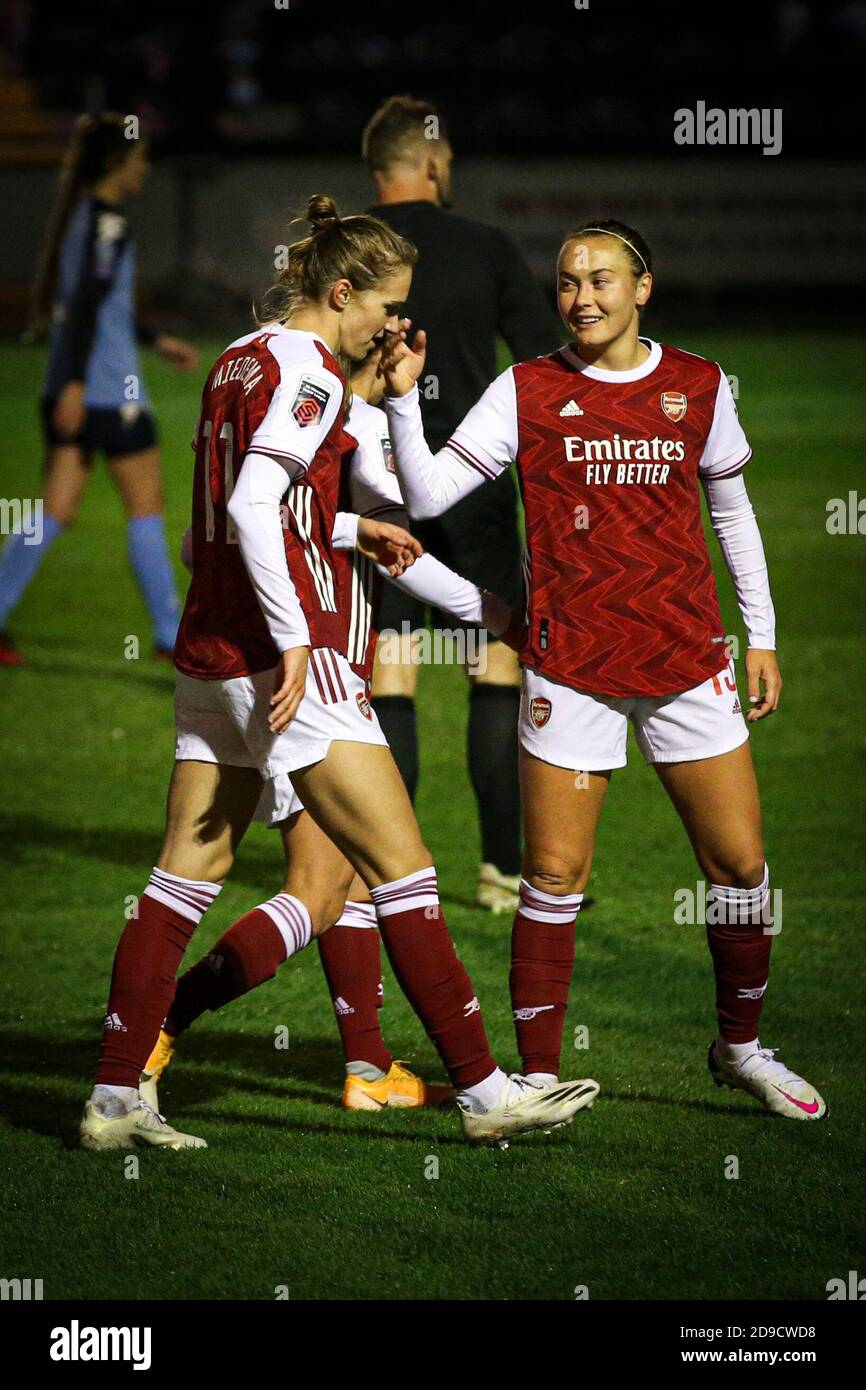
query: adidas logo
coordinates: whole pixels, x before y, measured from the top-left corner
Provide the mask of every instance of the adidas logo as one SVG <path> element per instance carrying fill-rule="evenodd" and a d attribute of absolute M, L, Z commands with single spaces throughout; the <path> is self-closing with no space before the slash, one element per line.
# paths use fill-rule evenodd
<path fill-rule="evenodd" d="M 468 1017 L 476 1012 L 480 1012 L 480 1004 L 477 997 L 473 997 L 464 1007 L 464 1017 Z"/>
<path fill-rule="evenodd" d="M 514 1011 L 513 1016 L 516 1021 L 529 1021 L 533 1019 L 542 1012 L 552 1009 L 555 1006 L 551 1005 L 521 1008 Z"/>
<path fill-rule="evenodd" d="M 355 1010 L 339 995 L 334 1001 L 334 1005 L 335 1013 L 339 1016 L 344 1016 L 354 1014 Z"/>
<path fill-rule="evenodd" d="M 126 1032 L 127 1028 L 122 1022 L 118 1014 L 114 1012 L 105 1016 L 103 1023 L 103 1028 L 108 1030 Z"/>
<path fill-rule="evenodd" d="M 560 417 L 581 416 L 585 413 L 580 406 L 572 399 L 559 411 Z"/>
<path fill-rule="evenodd" d="M 732 712 L 733 714 L 742 713 L 741 705 L 738 698 L 733 703 Z"/>

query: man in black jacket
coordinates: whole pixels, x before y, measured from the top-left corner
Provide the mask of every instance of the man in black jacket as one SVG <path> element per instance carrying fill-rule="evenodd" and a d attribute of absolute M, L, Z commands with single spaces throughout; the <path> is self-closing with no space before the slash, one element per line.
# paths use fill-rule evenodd
<path fill-rule="evenodd" d="M 377 190 L 373 212 L 417 245 L 419 254 L 406 314 L 430 335 L 425 373 L 419 385 L 426 437 L 432 450 L 439 450 L 497 373 L 496 340 L 501 335 L 516 361 L 555 351 L 561 340 L 556 319 L 516 247 L 501 230 L 456 216 L 449 211 L 452 151 L 441 116 L 430 104 L 404 95 L 389 98 L 374 114 L 363 133 L 362 152 Z M 517 747 L 520 671 L 515 653 L 498 641 L 489 641 L 485 671 L 470 676 L 468 766 L 479 809 L 482 851 L 476 902 L 495 911 L 515 911 L 520 871 L 520 818 Z M 426 549 L 462 574 L 521 610 L 520 545 L 514 477 L 508 472 L 433 520 L 413 524 Z M 415 699 L 418 672 L 398 634 L 426 626 L 424 605 L 387 585 L 380 618 L 382 631 L 373 682 L 373 702 L 411 796 L 419 778 Z"/>

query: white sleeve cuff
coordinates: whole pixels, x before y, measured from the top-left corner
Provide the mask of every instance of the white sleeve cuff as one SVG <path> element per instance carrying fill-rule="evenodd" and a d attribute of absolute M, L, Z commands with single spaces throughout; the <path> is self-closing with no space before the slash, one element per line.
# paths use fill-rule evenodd
<path fill-rule="evenodd" d="M 338 549 L 356 549 L 358 529 L 360 518 L 359 514 L 348 512 L 337 512 L 332 533 L 332 545 Z"/>

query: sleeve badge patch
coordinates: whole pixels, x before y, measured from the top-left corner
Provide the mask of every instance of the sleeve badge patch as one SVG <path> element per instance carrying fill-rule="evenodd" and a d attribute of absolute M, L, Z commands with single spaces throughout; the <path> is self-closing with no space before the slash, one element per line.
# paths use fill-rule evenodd
<path fill-rule="evenodd" d="M 322 420 L 332 393 L 326 386 L 308 377 L 304 377 L 299 386 L 291 406 L 291 413 L 300 428 L 316 425 Z"/>
<path fill-rule="evenodd" d="M 96 229 L 97 233 L 97 240 L 101 242 L 109 242 L 123 239 L 126 233 L 126 219 L 122 214 L 111 212 L 100 212 L 97 217 Z"/>
<path fill-rule="evenodd" d="M 96 237 L 93 251 L 94 273 L 100 279 L 110 279 L 114 273 L 115 267 L 125 244 L 126 222 L 122 215 L 108 212 L 98 214 L 96 225 Z"/>
<path fill-rule="evenodd" d="M 394 453 L 391 441 L 388 435 L 382 434 L 379 437 L 385 468 L 389 473 L 396 474 L 396 467 Z"/>

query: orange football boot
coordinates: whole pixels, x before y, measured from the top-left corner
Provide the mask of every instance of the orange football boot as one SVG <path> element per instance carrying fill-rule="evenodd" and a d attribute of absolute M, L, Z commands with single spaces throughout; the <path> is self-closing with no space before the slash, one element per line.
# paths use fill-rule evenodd
<path fill-rule="evenodd" d="M 347 1075 L 343 1091 L 342 1104 L 346 1109 L 374 1111 L 388 1107 L 395 1108 L 435 1107 L 450 1103 L 454 1097 L 453 1089 L 447 1085 L 428 1083 L 402 1066 L 400 1062 L 394 1061 L 388 1073 L 378 1081 L 369 1082 L 353 1075 Z"/>

